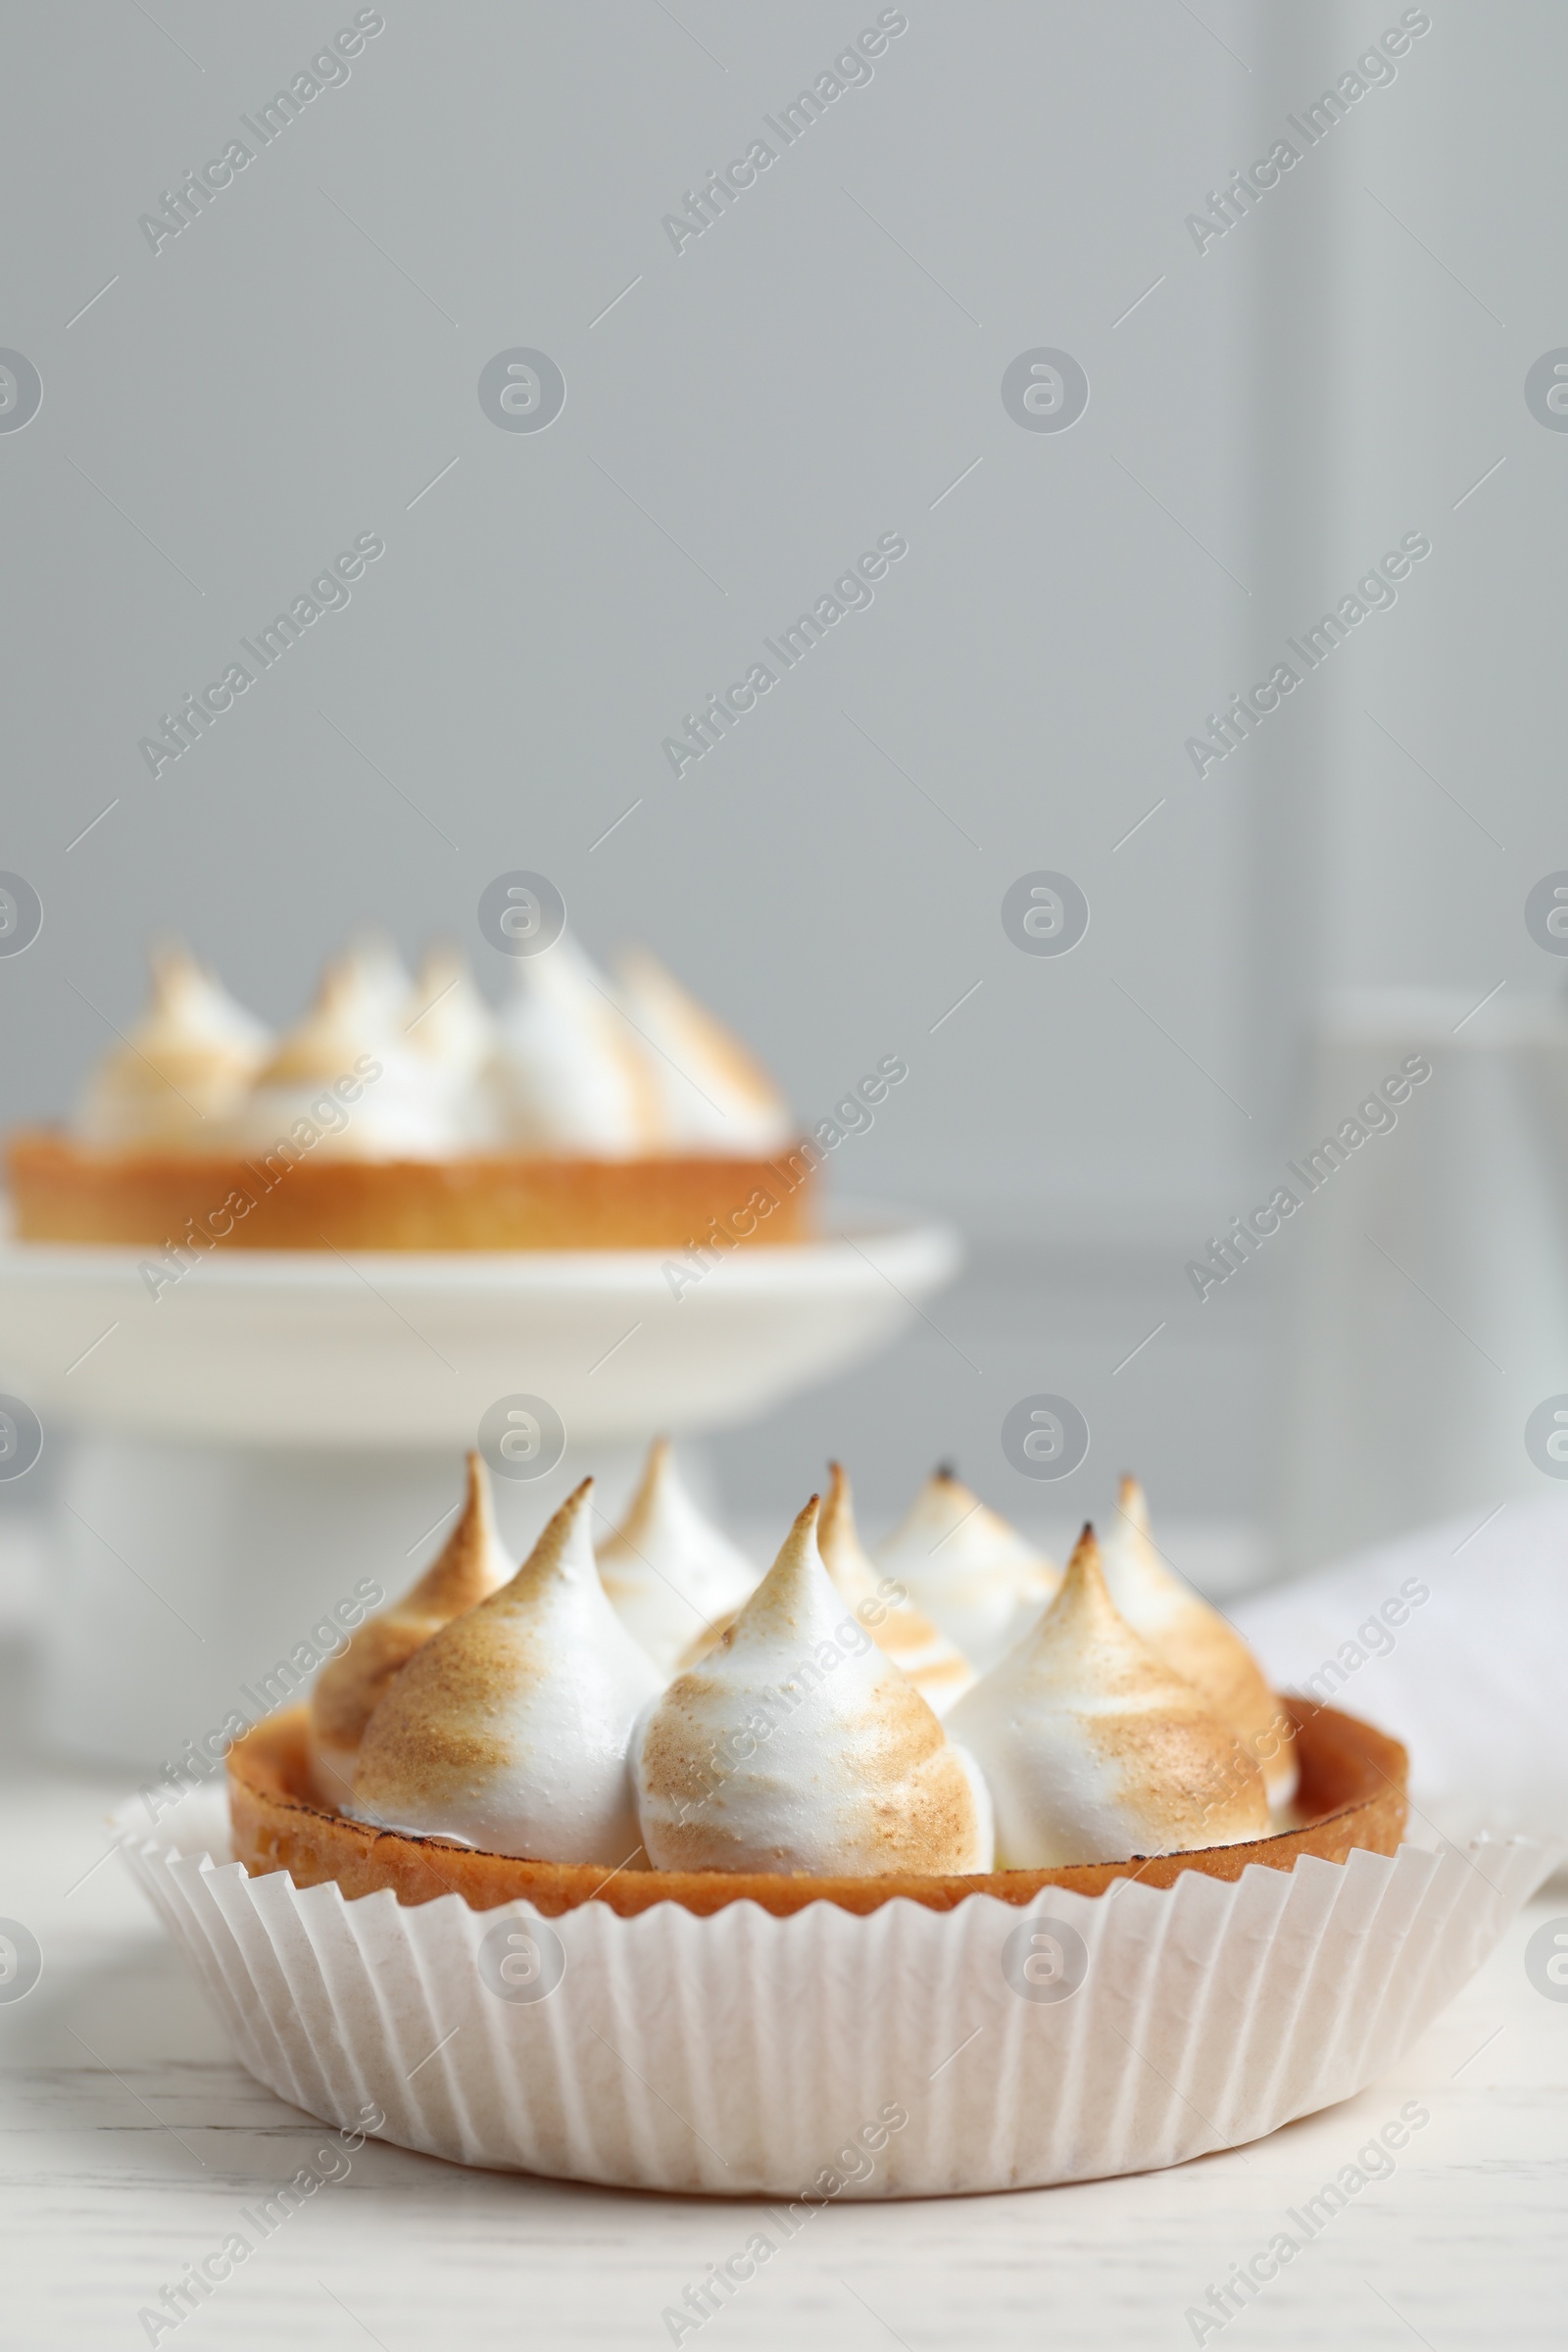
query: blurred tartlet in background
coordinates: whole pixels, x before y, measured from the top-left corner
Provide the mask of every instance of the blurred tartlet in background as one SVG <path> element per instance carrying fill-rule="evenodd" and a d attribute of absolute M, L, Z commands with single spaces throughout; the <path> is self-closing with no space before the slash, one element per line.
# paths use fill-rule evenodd
<path fill-rule="evenodd" d="M 601 974 L 568 933 L 544 953 L 514 962 L 509 1001 L 493 1012 L 456 951 L 432 949 L 412 980 L 388 942 L 362 934 L 325 969 L 316 1002 L 294 1028 L 274 1038 L 177 944 L 153 949 L 151 1004 L 90 1075 L 68 1127 L 15 1131 L 5 1149 L 16 1234 L 21 1240 L 304 1249 L 450 1250 L 675 1247 L 800 1240 L 808 1232 L 815 1149 L 796 1141 L 786 1102 L 750 1053 L 645 953 L 627 955 L 616 983 Z"/>

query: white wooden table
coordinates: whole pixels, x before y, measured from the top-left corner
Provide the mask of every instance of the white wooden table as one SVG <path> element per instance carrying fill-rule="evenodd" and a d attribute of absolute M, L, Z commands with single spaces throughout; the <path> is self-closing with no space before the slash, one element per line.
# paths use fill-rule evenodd
<path fill-rule="evenodd" d="M 1197 2340 L 1187 2314 L 1410 2098 L 1431 2111 L 1389 2179 L 1371 2183 L 1223 2333 L 1227 2346 L 1561 2346 L 1568 2337 L 1568 2009 L 1532 1989 L 1521 1961 L 1530 1926 L 1568 1911 L 1568 1886 L 1559 1880 L 1397 2071 L 1351 2103 L 1290 2127 L 1264 2143 L 1159 2175 L 1009 2196 L 830 2209 L 685 2343 L 872 2352 L 879 2346 L 1183 2345 Z M 142 1898 L 107 1850 L 101 1817 L 118 1785 L 29 1765 L 13 1752 L 0 1777 L 0 1913 L 29 1925 L 45 1953 L 44 1977 L 24 2000 L 0 2005 L 0 2203 L 6 2248 L 0 2272 L 0 2344 L 95 2352 L 150 2340 L 137 2312 L 222 2241 L 239 2211 L 285 2180 L 328 2135 L 243 2074 Z M 161 2343 L 204 2347 L 541 2347 L 669 2343 L 661 2312 L 748 2236 L 750 2206 L 667 2199 L 464 2170 L 368 2142 L 344 2179 L 323 2188 Z"/>

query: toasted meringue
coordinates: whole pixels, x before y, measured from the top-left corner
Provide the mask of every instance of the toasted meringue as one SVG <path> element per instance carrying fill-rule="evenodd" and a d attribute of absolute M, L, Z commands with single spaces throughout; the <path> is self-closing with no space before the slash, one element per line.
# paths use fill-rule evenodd
<path fill-rule="evenodd" d="M 1129 1628 L 1109 1598 L 1092 1527 L 1085 1527 L 1057 1596 L 1031 1631 L 954 1709 L 952 1732 L 969 1744 L 986 1775 L 996 1808 L 998 1867 L 1044 1868 L 1120 1860 L 1245 1842 L 1269 1831 L 1268 1799 L 1257 1763 L 1199 1693 Z"/>
<path fill-rule="evenodd" d="M 671 1685 L 639 1729 L 631 1758 L 644 1844 L 655 1868 L 866 1875 L 897 1870 L 970 1874 L 990 1869 L 993 1841 L 990 1800 L 973 1760 L 950 1742 L 931 1708 L 845 1606 L 822 1565 L 815 1539 L 818 1503 L 814 1495 L 795 1522 L 773 1566 L 715 1650 Z"/>
<path fill-rule="evenodd" d="M 904 1585 L 914 1604 L 930 1616 L 982 1674 L 1002 1657 L 1037 1616 L 1060 1584 L 1060 1572 L 1052 1561 L 1035 1551 L 1008 1523 L 983 1503 L 945 1466 L 926 1480 L 902 1523 L 875 1551 L 875 1565 Z"/>
<path fill-rule="evenodd" d="M 302 1021 L 284 1036 L 230 1122 L 230 1133 L 242 1150 L 261 1152 L 291 1142 L 323 1157 L 359 1159 L 433 1158 L 457 1148 L 450 1103 L 429 1062 L 411 1049 L 398 1022 L 387 1018 L 388 985 L 361 956 L 349 955 L 326 967 L 316 1002 Z"/>
<path fill-rule="evenodd" d="M 99 1063 L 85 1087 L 74 1126 L 84 1141 L 96 1145 L 207 1150 L 244 1095 L 270 1048 L 270 1033 L 235 1002 L 181 945 L 167 941 L 150 950 L 151 1004 L 127 1040 Z"/>
<path fill-rule="evenodd" d="M 1147 1498 L 1136 1477 L 1121 1479 L 1119 1510 L 1101 1551 L 1105 1582 L 1116 1608 L 1133 1630 L 1199 1691 L 1208 1705 L 1230 1725 L 1260 1764 L 1272 1805 L 1285 1805 L 1295 1793 L 1298 1771 L 1291 1722 L 1242 1637 L 1161 1556 L 1152 1542 Z"/>
<path fill-rule="evenodd" d="M 414 1001 L 415 986 L 392 935 L 372 923 L 358 924 L 348 937 L 341 960 L 383 1026 L 399 1030 L 418 1007 Z"/>
<path fill-rule="evenodd" d="M 414 1049 L 467 1082 L 476 1078 L 491 1058 L 496 1043 L 496 1025 L 489 1007 L 474 984 L 468 962 L 458 948 L 443 944 L 431 947 L 421 959 L 402 1027 Z"/>
<path fill-rule="evenodd" d="M 560 1508 L 512 1581 L 432 1637 L 402 1668 L 365 1729 L 349 1812 L 375 1825 L 518 1857 L 621 1867 L 631 1862 L 640 1846 L 626 1754 L 636 1720 L 660 1686 L 660 1677 L 616 1617 L 600 1584 L 589 1535 L 590 1478 Z"/>
<path fill-rule="evenodd" d="M 492 1070 L 492 1084 L 503 1134 L 510 1143 L 526 1150 L 612 1157 L 631 1156 L 658 1147 L 660 1120 L 656 1085 L 649 1058 L 615 1004 L 612 991 L 570 934 L 563 933 L 547 951 L 514 960 L 512 1000 L 502 1010 L 500 1043 Z"/>
<path fill-rule="evenodd" d="M 839 1462 L 831 1462 L 829 1493 L 822 1506 L 816 1536 L 823 1564 L 841 1595 L 852 1606 L 880 1648 L 899 1667 L 940 1717 L 977 1681 L 975 1669 L 936 1624 L 902 1593 L 897 1579 L 878 1575 L 860 1543 L 855 1521 L 850 1481 Z"/>
<path fill-rule="evenodd" d="M 651 1063 L 661 1108 L 664 1149 L 740 1154 L 772 1152 L 792 1141 L 793 1129 L 788 1106 L 767 1074 L 741 1044 L 648 953 L 628 949 L 617 962 L 621 1001 L 632 1026 L 651 1048 Z"/>
<path fill-rule="evenodd" d="M 316 1683 L 311 1705 L 312 1777 L 321 1800 L 341 1810 L 351 1801 L 354 1773 L 365 1727 L 400 1668 L 444 1625 L 474 1607 L 510 1578 L 514 1565 L 495 1529 L 489 1474 L 477 1452 L 466 1456 L 466 1494 L 460 1518 L 438 1557 L 407 1593 L 353 1634 L 346 1649 L 328 1662 Z"/>
<path fill-rule="evenodd" d="M 760 1581 L 755 1566 L 698 1509 L 677 1472 L 668 1439 L 659 1438 L 652 1444 L 641 1480 L 619 1528 L 598 1549 L 601 1582 L 624 1625 L 665 1678 L 697 1642 L 706 1646 L 719 1635 Z"/>
<path fill-rule="evenodd" d="M 481 1147 L 498 1139 L 498 1122 L 488 1075 L 499 1042 L 496 1019 L 473 982 L 467 961 L 457 948 L 437 945 L 422 957 L 401 1027 L 410 1049 L 436 1073 L 446 1117 L 459 1142 Z"/>
<path fill-rule="evenodd" d="M 737 1620 L 741 1610 L 737 1608 L 722 1613 L 702 1628 L 678 1654 L 675 1664 L 675 1673 L 682 1673 L 699 1664 L 717 1647 Z"/>

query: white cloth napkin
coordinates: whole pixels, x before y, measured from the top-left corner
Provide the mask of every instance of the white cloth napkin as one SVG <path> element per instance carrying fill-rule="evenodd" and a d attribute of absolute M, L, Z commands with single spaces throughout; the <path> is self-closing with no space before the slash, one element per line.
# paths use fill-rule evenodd
<path fill-rule="evenodd" d="M 1309 1691 L 1401 1739 L 1411 1751 L 1412 1841 L 1525 1832 L 1559 1846 L 1568 1841 L 1568 1494 L 1505 1504 L 1487 1522 L 1453 1520 L 1371 1548 L 1342 1563 L 1236 1603 L 1229 1612 L 1279 1689 Z"/>

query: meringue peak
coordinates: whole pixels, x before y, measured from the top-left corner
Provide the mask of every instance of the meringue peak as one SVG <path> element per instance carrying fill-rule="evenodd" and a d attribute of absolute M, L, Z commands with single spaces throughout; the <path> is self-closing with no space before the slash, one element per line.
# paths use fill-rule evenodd
<path fill-rule="evenodd" d="M 253 1066 L 264 1057 L 270 1039 L 266 1026 L 242 1006 L 181 941 L 166 935 L 153 942 L 148 952 L 152 1003 L 145 1018 L 148 1026 L 176 1025 L 229 1047 L 237 1058 Z"/>
<path fill-rule="evenodd" d="M 627 949 L 617 961 L 621 1003 L 629 1023 L 654 1050 L 653 1073 L 660 1101 L 665 1148 L 738 1153 L 773 1152 L 791 1139 L 789 1111 L 770 1077 L 745 1047 L 653 956 L 642 949 Z"/>
<path fill-rule="evenodd" d="M 670 1441 L 661 1436 L 652 1442 L 640 1480 L 617 1530 L 600 1546 L 599 1571 L 606 1591 L 623 1623 L 660 1668 L 667 1675 L 694 1645 L 706 1647 L 753 1592 L 760 1579 L 754 1566 L 699 1509 L 678 1473 Z"/>
<path fill-rule="evenodd" d="M 726 1634 L 720 1646 L 729 1651 L 744 1638 L 748 1646 L 786 1632 L 804 1633 L 825 1605 L 837 1616 L 837 1605 L 816 1542 L 821 1499 L 814 1492 L 795 1518 L 771 1568 Z"/>
<path fill-rule="evenodd" d="M 314 1782 L 321 1800 L 340 1808 L 350 1796 L 360 1746 L 367 1724 L 401 1667 L 449 1621 L 474 1608 L 509 1578 L 513 1566 L 495 1529 L 489 1475 L 480 1454 L 467 1454 L 466 1494 L 459 1520 L 437 1557 L 406 1593 L 352 1634 L 347 1648 L 328 1661 L 317 1681 L 311 1700 L 311 1740 Z"/>
<path fill-rule="evenodd" d="M 656 1145 L 661 1125 L 652 1061 L 601 974 L 569 931 L 563 931 L 546 951 L 514 960 L 492 1072 L 497 1111 L 509 1140 L 521 1149 L 613 1157 L 634 1155 Z"/>
<path fill-rule="evenodd" d="M 586 1476 L 554 1513 L 529 1555 L 498 1597 L 498 1604 L 511 1609 L 523 1609 L 554 1584 L 578 1585 L 591 1580 L 597 1587 L 597 1569 L 591 1542 L 589 1515 L 594 1479 Z"/>
<path fill-rule="evenodd" d="M 638 1554 L 659 1549 L 670 1535 L 690 1536 L 692 1522 L 698 1517 L 697 1508 L 676 1467 L 672 1442 L 662 1434 L 651 1441 L 640 1478 L 618 1527 L 603 1547 L 605 1558 L 621 1549 Z"/>
<path fill-rule="evenodd" d="M 1199 1692 L 1128 1627 L 1111 1598 L 1093 1527 L 1085 1525 L 1058 1593 L 1029 1634 L 955 1707 L 953 1731 L 973 1748 L 989 1780 L 997 1810 L 999 1862 L 1004 1867 L 1029 1868 L 1129 1860 L 1136 1856 L 1243 1842 L 1268 1830 L 1268 1802 L 1256 1761 Z"/>
<path fill-rule="evenodd" d="M 668 1499 L 675 1477 L 672 1441 L 665 1435 L 656 1435 L 651 1441 L 638 1484 L 626 1508 L 619 1533 L 620 1539 L 629 1543 L 648 1535 L 657 1519 L 661 1503 Z"/>
<path fill-rule="evenodd" d="M 1063 1615 L 1080 1609 L 1114 1613 L 1104 1580 L 1102 1553 L 1093 1521 L 1085 1519 L 1069 1558 L 1056 1597 Z"/>
<path fill-rule="evenodd" d="M 139 1144 L 200 1151 L 218 1149 L 219 1123 L 237 1105 L 270 1050 L 270 1032 L 238 1004 L 181 943 L 166 937 L 150 946 L 150 1002 L 129 1036 L 101 1059 L 83 1090 L 76 1125 L 89 1142 L 122 1146 Z"/>
<path fill-rule="evenodd" d="M 912 1537 L 930 1539 L 926 1557 L 934 1558 L 963 1534 L 963 1552 L 973 1554 L 983 1548 L 990 1554 L 1026 1568 L 1048 1567 L 1053 1577 L 1057 1573 L 1008 1522 L 989 1507 L 959 1479 L 951 1464 L 937 1467 L 918 1493 L 900 1533 L 907 1530 Z"/>
<path fill-rule="evenodd" d="M 868 1874 L 901 1870 L 976 1873 L 991 1865 L 990 1800 L 970 1760 L 950 1744 L 933 1711 L 844 1604 L 824 1567 L 815 1540 L 821 1501 L 814 1494 L 796 1517 L 770 1570 L 713 1650 L 673 1682 L 642 1727 L 632 1755 L 641 1823 L 649 1858 L 659 1867 Z"/>
<path fill-rule="evenodd" d="M 1229 1724 L 1261 1764 L 1272 1803 L 1285 1804 L 1295 1792 L 1298 1774 L 1293 1726 L 1248 1645 L 1227 1620 L 1178 1573 L 1152 1541 L 1147 1496 L 1138 1479 L 1129 1475 L 1121 1479 L 1119 1508 L 1104 1548 L 1105 1581 L 1115 1606 L 1127 1623 L 1203 1696 L 1206 1703 Z"/>
<path fill-rule="evenodd" d="M 1118 1494 L 1118 1508 L 1123 1520 L 1145 1543 L 1149 1542 L 1151 1525 L 1147 1494 L 1139 1479 L 1134 1474 L 1124 1473 L 1119 1480 Z"/>
<path fill-rule="evenodd" d="M 412 991 L 412 983 L 395 939 L 384 928 L 372 923 L 360 923 L 350 932 L 341 961 L 361 992 L 369 1000 L 388 1026 L 394 1026 L 403 1019 Z"/>
<path fill-rule="evenodd" d="M 798 1644 L 824 1637 L 825 1618 L 843 1615 L 815 1540 L 821 1497 L 814 1493 L 795 1519 L 772 1565 L 741 1606 L 734 1610 L 715 1638 L 690 1664 L 701 1665 L 734 1650 L 739 1643 L 746 1651 L 788 1637 Z"/>
<path fill-rule="evenodd" d="M 1104 1559 L 1108 1574 L 1119 1577 L 1124 1571 L 1130 1589 L 1135 1585 L 1147 1595 L 1157 1593 L 1195 1599 L 1199 1597 L 1153 1542 L 1148 1496 L 1140 1481 L 1133 1474 L 1123 1474 L 1119 1480 L 1117 1507 L 1106 1536 Z"/>
<path fill-rule="evenodd" d="M 1119 1482 L 1117 1508 L 1106 1537 L 1103 1563 L 1114 1590 L 1120 1588 L 1118 1605 L 1134 1624 L 1137 1616 L 1126 1604 L 1134 1601 L 1142 1613 L 1155 1612 L 1162 1616 L 1189 1603 L 1207 1606 L 1153 1543 L 1147 1495 L 1138 1478 L 1124 1473 Z"/>
<path fill-rule="evenodd" d="M 855 1516 L 851 1482 L 842 1464 L 830 1459 L 828 1494 L 819 1511 L 817 1529 L 818 1548 L 831 1579 L 846 1598 L 857 1602 L 875 1591 L 875 1571 L 859 1540 Z"/>
<path fill-rule="evenodd" d="M 458 1139 L 444 1074 L 405 1039 L 390 978 L 366 952 L 349 952 L 325 965 L 315 1000 L 301 1019 L 281 1039 L 230 1124 L 241 1150 L 262 1150 L 292 1132 L 322 1156 L 361 1159 L 440 1157 Z M 298 1136 L 297 1122 L 307 1120 L 305 1137 Z"/>
<path fill-rule="evenodd" d="M 300 1021 L 283 1036 L 258 1077 L 263 1086 L 291 1081 L 319 1081 L 351 1068 L 354 1053 L 370 1039 L 380 1043 L 391 1028 L 383 994 L 353 956 L 348 954 L 324 966 L 314 1002 Z"/>
<path fill-rule="evenodd" d="M 1016 1654 L 1031 1659 L 1053 1679 L 1062 1668 L 1075 1674 L 1080 1651 L 1094 1652 L 1102 1681 L 1130 1692 L 1134 1689 L 1164 1692 L 1177 1684 L 1183 1696 L 1193 1695 L 1134 1633 L 1115 1606 L 1106 1583 L 1101 1549 L 1092 1521 L 1086 1521 L 1072 1551 L 1059 1591 Z"/>
<path fill-rule="evenodd" d="M 510 1619 L 527 1622 L 561 1601 L 580 1604 L 586 1620 L 607 1624 L 619 1642 L 623 1636 L 612 1613 L 601 1607 L 605 1600 L 591 1538 L 591 1500 L 595 1480 L 585 1477 L 554 1513 L 524 1560 L 508 1582 L 492 1592 L 484 1604 L 495 1627 Z"/>
<path fill-rule="evenodd" d="M 931 1618 L 916 1607 L 895 1578 L 878 1576 L 861 1544 L 855 1519 L 851 1482 L 841 1463 L 829 1462 L 830 1484 L 817 1525 L 818 1547 L 825 1567 L 838 1592 L 849 1602 L 882 1650 L 901 1668 L 939 1716 L 977 1679 L 973 1667 Z"/>
<path fill-rule="evenodd" d="M 512 1580 L 431 1638 L 398 1676 L 367 1727 L 354 1783 L 354 1813 L 379 1826 L 534 1859 L 627 1864 L 640 1848 L 626 1756 L 636 1720 L 660 1685 L 655 1670 L 620 1624 L 599 1582 L 589 1531 L 590 1478 L 562 1504 Z"/>
<path fill-rule="evenodd" d="M 420 961 L 402 1028 L 416 1052 L 448 1062 L 455 1076 L 471 1077 L 486 1064 L 495 1047 L 495 1019 L 474 982 L 467 959 L 456 946 L 438 942 L 427 949 Z"/>
<path fill-rule="evenodd" d="M 1052 1596 L 1060 1579 L 1056 1567 L 957 1479 L 951 1467 L 944 1464 L 923 1483 L 903 1521 L 877 1549 L 876 1564 L 906 1587 L 909 1596 L 981 1670 L 1004 1654 Z"/>
<path fill-rule="evenodd" d="M 403 1613 L 449 1618 L 477 1605 L 503 1583 L 512 1566 L 496 1529 L 491 1476 L 480 1452 L 471 1449 L 466 1456 L 466 1491 L 460 1517 L 439 1555 L 398 1605 Z"/>

